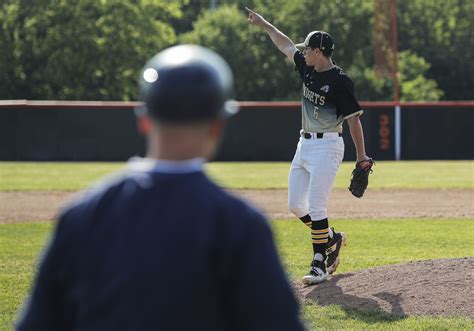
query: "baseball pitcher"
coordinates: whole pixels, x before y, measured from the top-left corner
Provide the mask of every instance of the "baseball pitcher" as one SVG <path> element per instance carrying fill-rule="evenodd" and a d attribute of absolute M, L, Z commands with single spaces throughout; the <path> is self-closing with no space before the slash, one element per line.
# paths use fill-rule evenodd
<path fill-rule="evenodd" d="M 329 197 L 335 177 L 344 154 L 344 142 L 342 138 L 342 121 L 347 120 L 351 135 L 357 151 L 357 161 L 350 189 L 353 194 L 360 197 L 365 189 L 364 182 L 360 177 L 368 176 L 373 163 L 366 155 L 362 127 L 359 117 L 363 112 L 355 97 L 353 82 L 331 58 L 335 47 L 333 39 L 329 33 L 322 31 L 313 31 L 308 34 L 304 42 L 296 45 L 284 34 L 257 13 L 246 7 L 250 23 L 265 30 L 277 48 L 293 62 L 302 82 L 302 127 L 298 144 L 291 166 L 289 176 L 288 201 L 289 209 L 306 225 L 311 228 L 313 255 L 309 273 L 303 277 L 303 283 L 309 285 L 323 282 L 328 276 L 336 271 L 340 261 L 340 251 L 346 242 L 346 234 L 329 227 L 327 209 Z"/>

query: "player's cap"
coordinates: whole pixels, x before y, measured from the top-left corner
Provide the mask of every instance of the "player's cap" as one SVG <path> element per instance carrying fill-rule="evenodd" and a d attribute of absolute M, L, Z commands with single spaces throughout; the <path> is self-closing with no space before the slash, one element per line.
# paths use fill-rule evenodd
<path fill-rule="evenodd" d="M 204 121 L 216 118 L 226 118 L 238 112 L 238 106 L 236 102 L 230 99 L 233 91 L 233 76 L 230 68 L 223 58 L 214 52 L 204 47 L 192 45 L 179 45 L 167 49 L 154 56 L 145 66 L 140 75 L 140 91 L 144 105 L 136 109 L 137 115 L 146 113 L 160 122 L 175 123 L 195 122 Z"/>
<path fill-rule="evenodd" d="M 304 42 L 296 45 L 295 46 L 300 49 L 305 47 L 318 48 L 326 53 L 330 53 L 334 50 L 335 46 L 333 39 L 329 33 L 322 31 L 311 31 L 307 36 Z"/>

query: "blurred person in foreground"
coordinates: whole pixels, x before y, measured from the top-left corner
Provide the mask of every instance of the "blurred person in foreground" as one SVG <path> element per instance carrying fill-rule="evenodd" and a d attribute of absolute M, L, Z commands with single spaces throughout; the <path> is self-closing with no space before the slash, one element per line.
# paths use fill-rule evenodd
<path fill-rule="evenodd" d="M 148 159 L 131 159 L 126 171 L 88 191 L 61 213 L 51 241 L 43 257 L 29 298 L 16 325 L 17 330 L 247 330 L 304 330 L 298 315 L 298 306 L 276 252 L 270 228 L 261 214 L 214 184 L 203 172 L 203 162 L 212 156 L 221 137 L 226 119 L 238 110 L 230 99 L 233 82 L 232 74 L 227 64 L 219 55 L 199 46 L 181 45 L 164 50 L 149 61 L 141 73 L 140 84 L 144 107 L 137 109 L 138 121 L 148 137 Z"/>

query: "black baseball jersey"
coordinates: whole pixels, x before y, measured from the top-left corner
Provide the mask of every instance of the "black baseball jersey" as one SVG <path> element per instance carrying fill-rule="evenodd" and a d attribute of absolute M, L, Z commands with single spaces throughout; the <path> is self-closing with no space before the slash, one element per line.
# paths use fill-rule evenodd
<path fill-rule="evenodd" d="M 49 247 L 44 254 L 31 296 L 17 325 L 17 330 L 205 330 L 304 330 L 298 316 L 298 306 L 276 252 L 270 228 L 262 215 L 243 202 L 227 193 L 210 181 L 202 171 L 159 172 L 155 170 L 134 170 L 86 195 L 64 211 L 60 217 Z"/>
<path fill-rule="evenodd" d="M 352 81 L 343 71 L 340 67 L 336 66 L 329 70 L 322 72 L 314 71 L 312 66 L 307 66 L 302 51 L 297 51 L 294 55 L 295 70 L 297 70 L 303 82 L 302 109 L 302 127 L 304 131 L 311 132 L 342 132 L 342 124 L 345 118 L 362 114 L 361 108 L 354 95 L 354 86 Z"/>

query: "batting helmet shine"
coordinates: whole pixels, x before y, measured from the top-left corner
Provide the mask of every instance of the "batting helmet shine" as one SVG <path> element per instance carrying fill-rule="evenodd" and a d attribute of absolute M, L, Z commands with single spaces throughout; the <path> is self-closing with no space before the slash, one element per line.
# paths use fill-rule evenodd
<path fill-rule="evenodd" d="M 144 105 L 136 110 L 139 115 L 144 112 L 160 122 L 171 123 L 181 123 L 203 121 L 215 118 L 225 118 L 238 112 L 238 107 L 236 102 L 230 99 L 233 91 L 233 76 L 230 68 L 223 58 L 214 52 L 204 47 L 192 45 L 179 45 L 167 49 L 154 56 L 144 67 L 140 76 L 140 90 Z"/>

